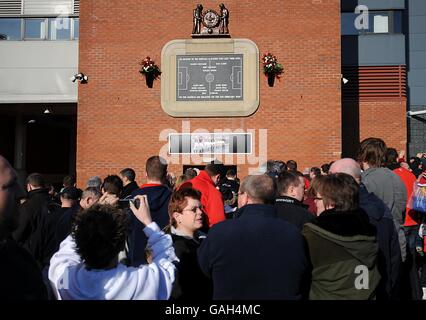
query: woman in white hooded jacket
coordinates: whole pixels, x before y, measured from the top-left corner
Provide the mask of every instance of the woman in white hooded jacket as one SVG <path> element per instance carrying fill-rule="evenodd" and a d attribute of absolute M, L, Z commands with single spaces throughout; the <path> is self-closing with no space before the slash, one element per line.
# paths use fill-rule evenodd
<path fill-rule="evenodd" d="M 115 207 L 107 205 L 95 205 L 77 214 L 72 232 L 61 244 L 58 252 L 54 254 L 50 261 L 49 278 L 57 299 L 70 300 L 163 300 L 169 299 L 175 277 L 175 266 L 173 262 L 178 261 L 174 251 L 171 237 L 160 230 L 157 224 L 152 221 L 146 196 L 136 196 L 141 201 L 138 209 L 131 203 L 131 209 L 137 218 L 146 226 L 144 231 L 148 239 L 148 247 L 152 253 L 152 260 L 150 264 L 137 267 L 128 267 L 118 261 L 118 253 L 124 249 L 127 232 L 127 217 L 125 213 Z"/>

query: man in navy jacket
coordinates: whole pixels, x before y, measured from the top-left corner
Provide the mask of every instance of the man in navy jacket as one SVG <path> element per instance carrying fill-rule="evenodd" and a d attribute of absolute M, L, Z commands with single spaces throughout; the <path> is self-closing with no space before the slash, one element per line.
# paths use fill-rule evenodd
<path fill-rule="evenodd" d="M 165 160 L 158 156 L 151 156 L 146 163 L 146 171 L 147 183 L 142 185 L 140 188 L 132 192 L 132 199 L 137 195 L 147 195 L 149 205 L 151 213 L 152 219 L 162 230 L 169 222 L 168 205 L 172 193 L 170 189 L 163 184 L 167 174 L 167 164 Z M 129 248 L 128 257 L 128 264 L 137 268 L 139 265 L 147 263 L 145 249 L 148 240 L 143 230 L 145 226 L 139 221 L 130 209 L 128 212 L 130 216 L 130 232 L 128 238 L 128 244 Z"/>
<path fill-rule="evenodd" d="M 274 205 L 275 188 L 273 179 L 266 175 L 246 176 L 240 187 L 238 203 L 239 209 L 238 218 L 224 221 L 214 225 L 210 230 L 207 239 L 203 241 L 198 251 L 199 264 L 204 273 L 212 277 L 214 288 L 213 299 L 282 299 L 293 300 L 302 298 L 303 285 L 307 268 L 307 260 L 305 252 L 303 239 L 296 227 L 277 217 Z"/>

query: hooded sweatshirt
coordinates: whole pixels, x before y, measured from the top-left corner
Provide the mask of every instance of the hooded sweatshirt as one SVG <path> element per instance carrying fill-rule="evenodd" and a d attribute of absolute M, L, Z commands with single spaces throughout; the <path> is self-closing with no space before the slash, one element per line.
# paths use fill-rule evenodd
<path fill-rule="evenodd" d="M 164 300 L 169 299 L 175 277 L 175 266 L 173 262 L 178 261 L 173 249 L 171 235 L 165 235 L 158 227 L 154 221 L 143 229 L 149 239 L 148 243 L 153 253 L 153 262 L 148 265 L 143 265 L 137 268 L 124 266 L 121 262 L 116 267 L 109 269 L 87 269 L 76 250 L 76 246 L 71 234 L 62 242 L 59 251 L 54 254 L 50 262 L 49 279 L 58 299 L 67 300 Z"/>
<path fill-rule="evenodd" d="M 201 192 L 202 196 L 201 198 L 201 202 L 204 207 L 208 220 L 209 227 L 210 227 L 217 223 L 225 220 L 224 206 L 221 194 L 214 184 L 212 180 L 209 176 L 206 171 L 201 171 L 197 176 L 185 184 L 187 185 L 191 184 L 193 188 L 194 188 Z"/>
<path fill-rule="evenodd" d="M 335 300 L 352 299 L 357 300 L 374 299 L 380 277 L 377 265 L 378 246 L 375 237 L 375 228 L 369 224 L 365 212 L 361 210 L 346 212 L 337 212 L 330 210 L 323 212 L 318 218 L 318 226 L 310 223 L 305 225 L 302 232 L 308 244 L 312 268 L 312 281 L 309 296 L 310 300 Z"/>
<path fill-rule="evenodd" d="M 150 209 L 152 220 L 157 223 L 161 230 L 168 225 L 169 221 L 168 206 L 172 191 L 167 187 L 160 184 L 145 184 L 139 189 L 132 192 L 132 198 L 138 195 L 147 195 L 149 207 Z M 127 210 L 130 218 L 130 227 L 128 239 L 128 264 L 135 267 L 147 263 L 145 251 L 147 239 L 143 230 L 144 226 L 135 216 L 131 210 Z"/>

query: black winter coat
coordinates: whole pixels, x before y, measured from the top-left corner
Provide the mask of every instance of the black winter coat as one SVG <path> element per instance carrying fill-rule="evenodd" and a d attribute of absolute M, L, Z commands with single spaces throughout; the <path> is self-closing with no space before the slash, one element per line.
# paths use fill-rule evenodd
<path fill-rule="evenodd" d="M 198 251 L 198 257 L 201 268 L 205 274 L 212 277 L 214 290 L 213 299 L 233 299 L 250 300 L 255 299 L 294 300 L 302 298 L 303 281 L 307 267 L 307 261 L 303 238 L 297 228 L 277 217 L 275 209 L 272 205 L 256 204 L 251 204 L 240 208 L 238 218 L 224 221 L 214 225 L 209 231 L 207 239 L 203 241 Z"/>
<path fill-rule="evenodd" d="M 281 196 L 276 198 L 275 207 L 277 212 L 277 216 L 282 219 L 294 225 L 301 231 L 305 223 L 316 223 L 316 217 L 305 208 L 309 207 L 296 199 L 289 197 L 285 196 Z"/>

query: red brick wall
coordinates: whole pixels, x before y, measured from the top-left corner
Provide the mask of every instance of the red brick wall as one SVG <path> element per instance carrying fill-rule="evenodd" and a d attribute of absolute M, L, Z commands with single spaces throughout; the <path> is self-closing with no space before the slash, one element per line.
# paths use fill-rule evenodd
<path fill-rule="evenodd" d="M 368 102 L 364 101 L 360 103 L 360 140 L 370 137 L 376 137 L 381 138 L 385 141 L 387 146 L 395 148 L 397 151 L 406 150 L 407 128 L 405 119 L 406 115 L 406 99 L 396 100 Z"/>
<path fill-rule="evenodd" d="M 80 48 L 79 71 L 89 75 L 89 83 L 79 87 L 77 150 L 77 166 L 78 184 L 82 187 L 89 176 L 116 173 L 124 167 L 131 166 L 137 171 L 138 181 L 143 181 L 145 160 L 151 155 L 158 154 L 165 141 L 159 141 L 159 134 L 163 129 L 172 128 L 180 133 L 183 119 L 169 117 L 162 109 L 160 103 L 160 83 L 156 81 L 153 89 L 148 89 L 142 76 L 138 73 L 140 60 L 148 55 L 161 65 L 161 48 L 169 41 L 175 39 L 189 39 L 192 28 L 192 11 L 197 2 L 179 1 L 153 1 L 124 0 L 120 1 L 82 1 L 80 19 Z M 230 0 L 225 3 L 230 12 L 230 33 L 233 38 L 249 38 L 257 44 L 261 55 L 269 51 L 278 57 L 285 69 L 285 76 L 272 87 L 268 87 L 266 78 L 260 73 L 260 105 L 258 111 L 251 117 L 190 119 L 191 131 L 201 127 L 211 132 L 215 129 L 257 129 L 267 129 L 267 158 L 298 161 L 301 169 L 339 158 L 341 150 L 340 33 L 340 0 L 326 0 L 246 1 Z M 204 8 L 218 10 L 218 1 L 202 1 Z M 245 176 L 254 163 L 238 166 L 240 177 Z M 170 170 L 180 174 L 182 165 L 188 163 L 182 162 L 170 166 Z M 258 148 L 256 140 L 256 157 Z"/>

